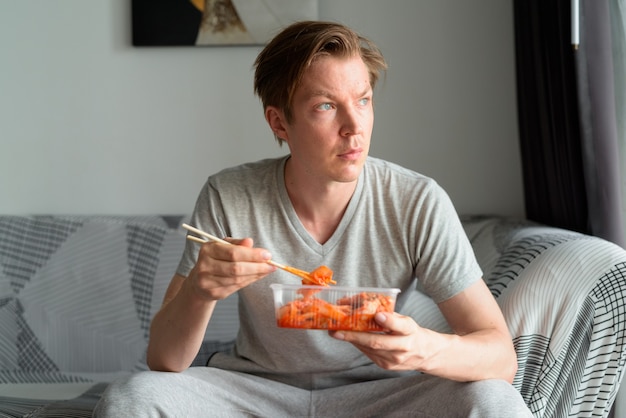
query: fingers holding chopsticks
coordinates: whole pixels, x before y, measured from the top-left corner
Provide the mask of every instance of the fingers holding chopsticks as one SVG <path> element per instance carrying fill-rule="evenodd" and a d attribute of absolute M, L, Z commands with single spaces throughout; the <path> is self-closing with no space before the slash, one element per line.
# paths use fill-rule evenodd
<path fill-rule="evenodd" d="M 262 278 L 276 270 L 276 268 L 266 263 L 271 258 L 271 254 L 264 248 L 254 248 L 252 238 L 203 241 L 203 238 L 191 238 L 189 234 L 188 239 L 201 244 L 196 265 L 188 277 L 192 279 L 195 289 L 210 299 L 222 299 L 242 288 Z"/>

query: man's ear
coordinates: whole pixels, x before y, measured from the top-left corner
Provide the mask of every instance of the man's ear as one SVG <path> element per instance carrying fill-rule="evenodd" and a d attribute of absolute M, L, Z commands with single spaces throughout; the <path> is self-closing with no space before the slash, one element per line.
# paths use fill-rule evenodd
<path fill-rule="evenodd" d="M 280 142 L 289 140 L 287 131 L 286 127 L 287 125 L 286 120 L 282 111 L 276 107 L 272 106 L 268 106 L 265 110 L 265 116 L 266 120 L 275 136 Z"/>

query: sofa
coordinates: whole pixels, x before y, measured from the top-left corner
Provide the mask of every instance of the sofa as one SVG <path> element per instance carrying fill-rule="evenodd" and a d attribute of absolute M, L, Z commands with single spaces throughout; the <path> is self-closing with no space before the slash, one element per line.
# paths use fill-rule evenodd
<path fill-rule="evenodd" d="M 146 369 L 145 354 L 151 318 L 159 307 L 166 288 L 176 268 L 187 233 L 181 227 L 187 216 L 0 216 L 0 221 L 0 416 L 44 416 L 88 417 L 107 384 L 118 377 Z M 504 312 L 518 356 L 519 368 L 513 384 L 536 417 L 587 416 L 607 416 L 616 397 L 626 360 L 626 250 L 601 239 L 523 220 L 494 216 L 468 216 L 461 219 L 484 273 L 484 279 Z M 212 353 L 230 349 L 238 329 L 237 296 L 219 302 L 194 365 L 203 366 Z M 420 324 L 444 332 L 450 329 L 430 298 L 416 291 L 398 311 L 414 317 Z"/>

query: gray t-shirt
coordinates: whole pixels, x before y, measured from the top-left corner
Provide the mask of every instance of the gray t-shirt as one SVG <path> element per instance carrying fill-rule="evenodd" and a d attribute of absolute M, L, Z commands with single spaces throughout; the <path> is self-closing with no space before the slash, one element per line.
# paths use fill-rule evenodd
<path fill-rule="evenodd" d="M 256 246 L 269 249 L 275 261 L 309 271 L 324 264 L 334 270 L 334 278 L 340 286 L 395 287 L 401 289 L 396 310 L 400 310 L 408 294 L 419 289 L 438 302 L 448 299 L 481 278 L 482 273 L 450 199 L 434 180 L 392 163 L 371 157 L 367 159 L 353 196 L 337 229 L 327 242 L 320 244 L 311 237 L 300 222 L 288 197 L 284 183 L 284 166 L 288 156 L 246 164 L 225 170 L 210 177 L 200 193 L 191 221 L 192 225 L 219 237 L 253 238 Z M 325 331 L 285 329 L 276 326 L 271 283 L 299 283 L 298 277 L 278 270 L 265 278 L 239 291 L 240 326 L 234 357 L 249 366 L 231 364 L 223 368 L 236 368 L 244 371 L 265 370 L 271 373 L 294 373 L 333 372 L 361 367 L 372 362 L 350 344 L 330 338 Z M 188 241 L 177 272 L 186 277 L 195 264 L 199 245 Z"/>

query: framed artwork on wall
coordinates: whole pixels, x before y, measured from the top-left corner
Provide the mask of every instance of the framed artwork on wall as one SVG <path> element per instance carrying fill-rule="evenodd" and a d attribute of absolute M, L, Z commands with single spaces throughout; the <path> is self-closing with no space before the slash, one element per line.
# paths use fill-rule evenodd
<path fill-rule="evenodd" d="M 222 46 L 245 45 L 264 45 L 282 28 L 293 22 L 301 20 L 318 20 L 318 0 L 132 0 L 132 37 L 134 46 Z"/>

